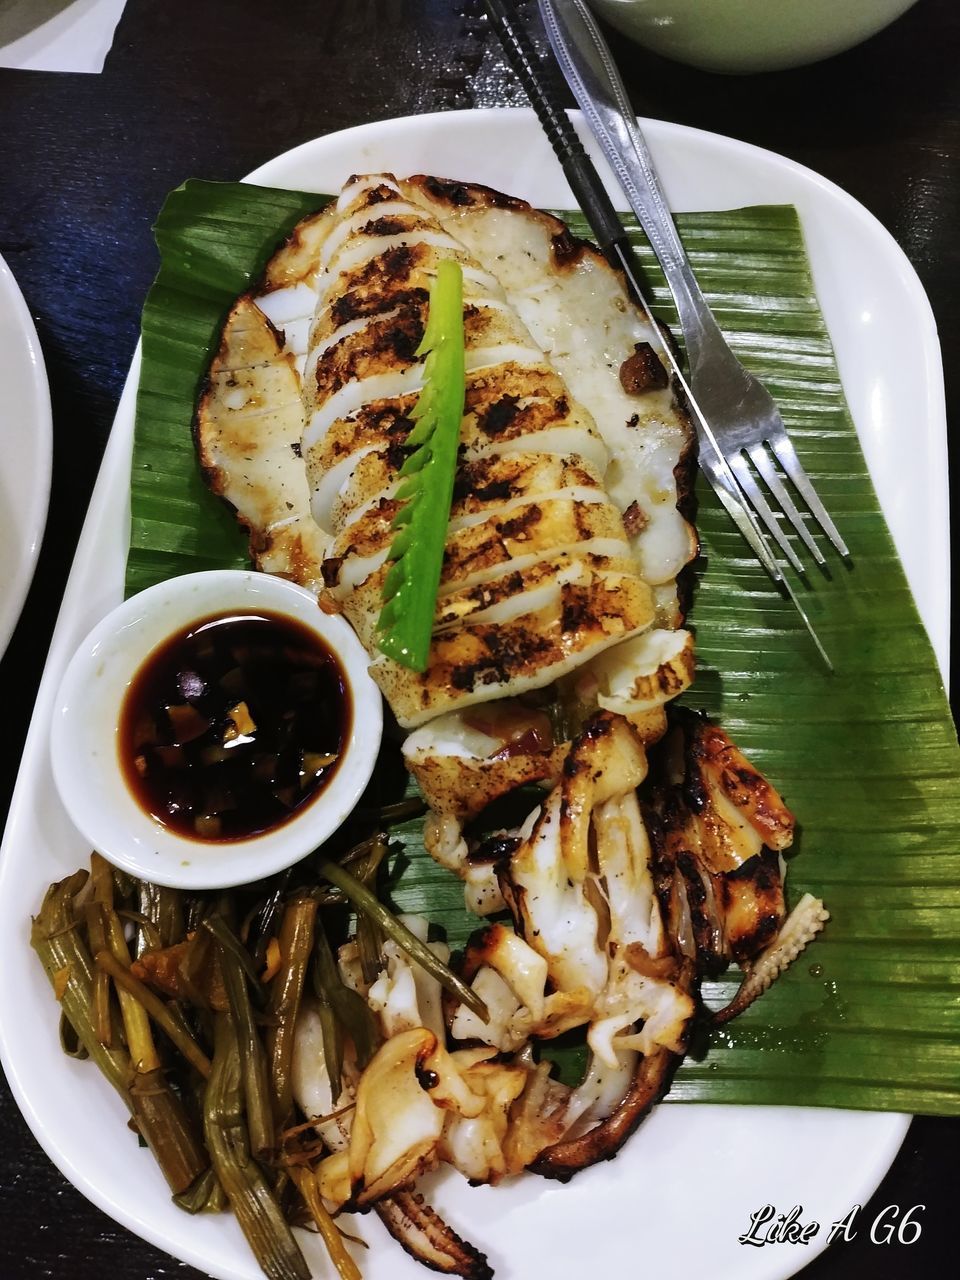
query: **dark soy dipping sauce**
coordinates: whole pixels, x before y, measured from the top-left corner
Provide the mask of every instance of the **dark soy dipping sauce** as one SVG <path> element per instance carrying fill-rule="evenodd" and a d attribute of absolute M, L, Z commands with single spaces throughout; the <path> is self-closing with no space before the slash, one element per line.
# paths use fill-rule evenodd
<path fill-rule="evenodd" d="M 130 684 L 122 707 L 119 729 L 119 756 L 125 780 L 141 807 L 165 826 L 192 839 L 229 843 L 277 828 L 317 797 L 335 775 L 350 730 L 352 709 L 347 680 L 333 652 L 309 629 L 287 618 L 265 613 L 204 617 L 175 634 L 150 654 Z"/>

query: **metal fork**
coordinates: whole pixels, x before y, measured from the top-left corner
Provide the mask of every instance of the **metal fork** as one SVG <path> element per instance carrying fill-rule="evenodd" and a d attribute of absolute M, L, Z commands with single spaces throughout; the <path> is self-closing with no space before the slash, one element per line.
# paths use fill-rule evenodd
<path fill-rule="evenodd" d="M 788 561 L 802 575 L 805 569 L 756 479 L 754 468 L 787 521 L 793 526 L 819 566 L 826 561 L 775 464 L 779 465 L 837 551 L 846 558 L 850 553 L 796 454 L 776 404 L 764 386 L 746 370 L 729 347 L 699 287 L 665 201 L 653 163 L 612 56 L 584 0 L 538 0 L 552 49 L 573 93 L 655 252 L 675 300 L 689 363 L 689 385 L 716 448 L 735 477 L 742 498 L 763 523 Z M 729 473 L 719 481 L 729 490 Z"/>

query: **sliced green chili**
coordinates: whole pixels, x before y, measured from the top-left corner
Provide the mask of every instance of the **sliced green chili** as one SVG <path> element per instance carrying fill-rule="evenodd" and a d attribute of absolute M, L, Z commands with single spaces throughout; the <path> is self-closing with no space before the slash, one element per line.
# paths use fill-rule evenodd
<path fill-rule="evenodd" d="M 412 415 L 417 421 L 406 442 L 416 449 L 403 464 L 397 498 L 405 502 L 392 521 L 396 531 L 388 554 L 392 563 L 383 583 L 383 605 L 378 619 L 379 647 L 385 655 L 416 671 L 423 671 L 427 664 L 457 466 L 458 446 L 465 396 L 465 370 L 462 275 L 459 263 L 452 259 L 441 260 L 430 294 L 427 325 L 417 354 L 427 353 L 423 387 Z"/>

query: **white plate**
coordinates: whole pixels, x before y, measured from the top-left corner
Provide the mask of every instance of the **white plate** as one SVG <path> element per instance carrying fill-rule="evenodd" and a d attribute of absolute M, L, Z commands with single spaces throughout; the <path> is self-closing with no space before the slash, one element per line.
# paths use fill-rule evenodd
<path fill-rule="evenodd" d="M 657 1109 L 615 1162 L 589 1170 L 565 1188 L 530 1175 L 510 1187 L 471 1189 L 455 1174 L 440 1180 L 428 1193 L 457 1229 L 488 1253 L 500 1279 L 535 1276 L 545 1266 L 556 1280 L 568 1280 L 635 1254 L 650 1275 L 709 1275 L 712 1280 L 785 1280 L 824 1246 L 829 1225 L 871 1195 L 901 1143 L 908 1121 L 897 1115 L 800 1109 L 665 1105 Z M 135 362 L 121 401 L 54 637 L 5 837 L 0 872 L 0 1049 L 9 1080 L 32 1129 L 53 1160 L 86 1195 L 125 1226 L 221 1280 L 258 1280 L 259 1273 L 232 1219 L 188 1218 L 173 1207 L 152 1162 L 125 1132 L 121 1108 L 89 1064 L 73 1063 L 59 1053 L 56 1010 L 45 979 L 27 947 L 28 921 L 47 883 L 81 865 L 87 852 L 55 800 L 47 755 L 52 696 L 73 647 L 120 596 L 129 512 L 115 497 L 127 489 L 137 371 Z M 822 177 L 768 152 L 687 128 L 650 121 L 644 124 L 674 208 L 711 209 L 766 202 L 793 202 L 801 212 L 821 302 L 838 351 L 845 386 L 878 489 L 942 666 L 946 667 L 948 606 L 942 594 L 948 571 L 945 417 L 938 346 L 929 306 L 913 270 L 891 237 L 862 207 Z M 311 142 L 262 167 L 252 178 L 260 182 L 331 192 L 353 172 L 382 169 L 475 179 L 555 208 L 570 205 L 569 194 L 531 112 L 477 111 L 381 122 Z M 745 1248 L 737 1242 L 752 1212 L 768 1202 L 784 1213 L 796 1204 L 823 1227 L 807 1247 Z M 423 1280 L 425 1272 L 388 1239 L 371 1214 L 359 1226 L 373 1248 L 362 1260 L 367 1280 Z M 318 1275 L 330 1272 L 314 1240 L 304 1238 Z M 909 424 L 911 449 L 900 448 L 902 424 Z"/>
<path fill-rule="evenodd" d="M 0 653 L 2 657 L 20 614 L 34 571 L 46 520 L 50 489 L 52 456 L 52 425 L 49 392 L 38 338 L 28 308 L 5 261 L 0 257 L 0 416 Z"/>

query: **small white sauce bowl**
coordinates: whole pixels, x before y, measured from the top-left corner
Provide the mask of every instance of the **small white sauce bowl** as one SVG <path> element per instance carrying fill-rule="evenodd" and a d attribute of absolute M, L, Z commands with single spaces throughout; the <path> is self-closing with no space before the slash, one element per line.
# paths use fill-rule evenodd
<path fill-rule="evenodd" d="M 323 613 L 312 593 L 286 580 L 251 571 L 216 570 L 173 578 L 131 597 L 100 621 L 86 638 L 67 667 L 56 698 L 52 728 L 52 763 L 57 789 L 72 820 L 91 845 L 115 865 L 142 879 L 177 888 L 219 888 L 254 881 L 290 866 L 312 852 L 346 820 L 372 775 L 382 735 L 382 699 L 368 672 L 369 657 L 344 619 Z M 142 808 L 124 780 L 118 750 L 120 716 L 127 690 L 150 654 L 190 624 L 217 615 L 261 613 L 290 618 L 316 634 L 337 657 L 349 688 L 352 707 L 350 730 L 339 765 L 326 787 L 277 827 L 246 839 L 219 841 L 187 838 L 160 823 Z"/>

